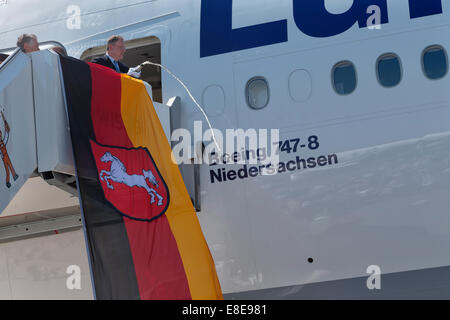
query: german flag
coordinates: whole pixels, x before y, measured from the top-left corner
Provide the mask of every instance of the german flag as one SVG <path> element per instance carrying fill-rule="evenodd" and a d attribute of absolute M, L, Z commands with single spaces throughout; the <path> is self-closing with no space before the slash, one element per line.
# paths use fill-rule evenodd
<path fill-rule="evenodd" d="M 95 290 L 95 299 L 154 299 L 158 300 L 223 299 L 213 260 L 178 168 L 171 160 L 171 150 L 145 86 L 143 82 L 101 66 L 70 58 L 60 57 L 61 62 L 79 190 Z"/>

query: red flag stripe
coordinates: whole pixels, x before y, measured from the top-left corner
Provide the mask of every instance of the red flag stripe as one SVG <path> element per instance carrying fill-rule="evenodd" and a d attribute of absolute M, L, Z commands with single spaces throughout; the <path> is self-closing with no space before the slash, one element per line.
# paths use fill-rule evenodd
<path fill-rule="evenodd" d="M 96 139 L 98 143 L 105 145 L 116 146 L 127 148 L 132 148 L 133 146 L 129 138 L 121 116 L 121 78 L 120 74 L 108 68 L 94 64 L 90 64 L 92 84 L 91 116 Z"/>
<path fill-rule="evenodd" d="M 141 299 L 191 299 L 187 278 L 175 239 L 166 216 L 164 214 L 161 218 L 149 223 L 136 221 L 124 217 L 125 224 L 132 254 Z M 91 118 L 97 142 L 101 144 L 126 148 L 138 147 L 133 145 L 129 138 L 121 116 L 121 98 L 122 94 L 121 81 L 121 75 L 109 69 L 106 73 L 104 67 L 90 64 L 92 83 Z"/>

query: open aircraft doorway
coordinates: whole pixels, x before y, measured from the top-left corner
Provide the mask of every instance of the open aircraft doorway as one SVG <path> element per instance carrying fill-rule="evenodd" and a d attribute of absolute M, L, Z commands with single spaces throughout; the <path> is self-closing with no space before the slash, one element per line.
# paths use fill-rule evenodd
<path fill-rule="evenodd" d="M 125 41 L 125 45 L 127 49 L 124 58 L 121 62 L 130 67 L 134 67 L 145 61 L 161 64 L 161 41 L 156 37 L 153 36 L 144 38 Z M 152 87 L 153 100 L 156 102 L 162 103 L 162 89 L 161 68 L 154 66 L 147 66 L 142 70 L 142 74 L 140 79 L 150 84 Z M 91 48 L 87 50 L 82 54 L 81 59 L 82 60 L 89 62 L 95 58 L 104 55 L 106 50 L 105 44 L 97 47 Z"/>

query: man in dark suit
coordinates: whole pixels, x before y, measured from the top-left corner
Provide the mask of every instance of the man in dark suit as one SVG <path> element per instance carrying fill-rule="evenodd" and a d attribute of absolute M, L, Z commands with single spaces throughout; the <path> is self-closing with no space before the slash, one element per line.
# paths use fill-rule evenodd
<path fill-rule="evenodd" d="M 109 38 L 107 42 L 107 50 L 105 55 L 94 59 L 92 62 L 98 64 L 105 66 L 114 70 L 120 73 L 125 73 L 136 78 L 140 77 L 141 73 L 136 71 L 135 68 L 130 68 L 120 62 L 124 57 L 126 50 L 124 40 L 121 36 L 116 35 Z"/>

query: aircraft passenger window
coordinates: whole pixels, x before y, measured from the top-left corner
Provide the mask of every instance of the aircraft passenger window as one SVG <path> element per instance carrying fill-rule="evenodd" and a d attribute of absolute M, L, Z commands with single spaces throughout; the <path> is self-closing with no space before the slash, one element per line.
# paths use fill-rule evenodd
<path fill-rule="evenodd" d="M 246 88 L 246 97 L 248 106 L 254 109 L 261 109 L 267 106 L 269 102 L 269 97 L 270 97 L 268 84 L 265 78 L 259 77 L 254 77 L 248 81 Z"/>
<path fill-rule="evenodd" d="M 356 70 L 352 62 L 347 61 L 343 61 L 336 64 L 333 68 L 332 74 L 333 86 L 336 92 L 341 95 L 347 95 L 352 93 L 356 88 L 357 83 Z"/>
<path fill-rule="evenodd" d="M 447 74 L 448 70 L 448 60 L 447 55 L 445 49 L 440 46 L 436 45 L 435 46 L 431 46 L 425 49 L 422 58 L 422 64 L 423 70 L 427 78 L 434 80 L 439 79 L 443 77 Z"/>
<path fill-rule="evenodd" d="M 377 62 L 377 74 L 378 80 L 382 86 L 387 87 L 393 87 L 399 84 L 402 78 L 402 72 L 401 63 L 399 58 L 396 54 L 388 53 L 390 54 L 385 54 L 380 57 Z"/>

